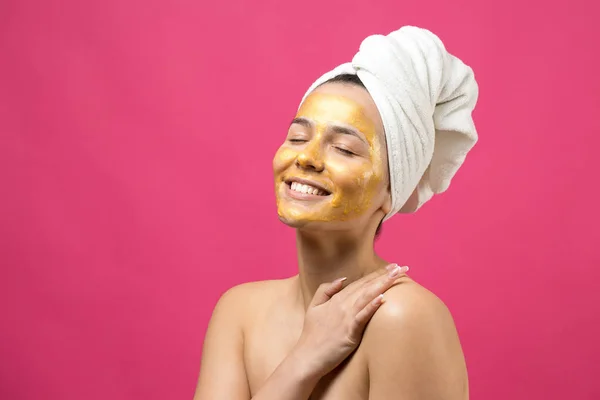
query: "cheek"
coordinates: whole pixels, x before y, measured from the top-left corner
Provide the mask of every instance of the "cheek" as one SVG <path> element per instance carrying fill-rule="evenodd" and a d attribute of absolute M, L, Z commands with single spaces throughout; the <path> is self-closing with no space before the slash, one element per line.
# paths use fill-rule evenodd
<path fill-rule="evenodd" d="M 387 179 L 387 157 L 386 150 L 384 146 L 381 142 L 377 140 L 372 148 L 370 153 L 372 162 L 370 171 L 371 173 L 369 181 L 367 185 L 369 189 L 376 191 L 380 191 L 384 185 Z M 374 193 L 371 194 L 373 197 Z"/>
<path fill-rule="evenodd" d="M 329 163 L 328 168 L 337 183 L 347 196 L 349 194 L 366 195 L 370 195 L 373 190 L 378 190 L 384 177 L 383 172 L 379 160 L 373 162 L 357 163 L 351 166 L 346 162 L 334 163 Z"/>
<path fill-rule="evenodd" d="M 282 146 L 279 149 L 275 155 L 273 161 L 273 169 L 275 173 L 279 173 L 284 169 L 291 164 L 296 157 L 297 156 L 296 151 L 290 149 Z"/>
<path fill-rule="evenodd" d="M 380 199 L 379 194 L 383 193 L 385 177 L 384 162 L 379 155 L 379 149 L 374 149 L 371 154 L 371 160 L 363 163 L 350 166 L 348 162 L 328 165 L 340 190 L 333 200 L 333 206 L 342 209 L 344 214 L 362 214 L 366 212 L 375 204 L 379 203 Z"/>
<path fill-rule="evenodd" d="M 344 214 L 361 214 L 371 207 L 375 194 L 380 190 L 381 182 L 382 181 L 378 166 L 370 163 L 358 164 L 351 167 L 346 162 L 337 164 L 331 162 L 328 166 L 334 181 L 338 189 L 335 194 L 332 203 L 333 207 L 342 209 Z"/>
<path fill-rule="evenodd" d="M 370 203 L 374 200 L 376 195 L 381 189 L 382 175 L 380 169 L 378 165 L 373 165 L 361 173 L 358 184 L 361 189 L 361 201 L 366 207 L 370 206 Z"/>

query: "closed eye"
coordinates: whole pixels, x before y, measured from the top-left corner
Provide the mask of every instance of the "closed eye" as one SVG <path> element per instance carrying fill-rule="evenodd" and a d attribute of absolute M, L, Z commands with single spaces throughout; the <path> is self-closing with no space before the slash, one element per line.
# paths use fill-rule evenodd
<path fill-rule="evenodd" d="M 340 147 L 336 147 L 337 150 L 346 155 L 353 156 L 357 155 L 356 154 L 346 149 Z"/>

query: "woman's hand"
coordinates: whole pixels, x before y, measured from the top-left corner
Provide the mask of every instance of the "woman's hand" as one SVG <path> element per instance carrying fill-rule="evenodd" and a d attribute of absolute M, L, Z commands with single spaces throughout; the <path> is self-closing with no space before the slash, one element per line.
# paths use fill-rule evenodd
<path fill-rule="evenodd" d="M 344 278 L 320 286 L 316 292 L 307 310 L 302 333 L 293 351 L 294 358 L 299 359 L 307 370 L 307 374 L 316 378 L 320 378 L 330 372 L 354 351 L 360 343 L 365 326 L 383 302 L 383 293 L 390 288 L 401 275 L 408 271 L 408 267 L 401 267 L 392 264 L 360 279 L 343 288 Z"/>

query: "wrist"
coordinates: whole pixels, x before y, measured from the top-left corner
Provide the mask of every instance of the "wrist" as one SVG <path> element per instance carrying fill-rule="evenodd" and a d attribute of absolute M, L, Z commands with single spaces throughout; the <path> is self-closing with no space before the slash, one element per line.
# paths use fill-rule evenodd
<path fill-rule="evenodd" d="M 314 359 L 313 359 L 300 349 L 294 348 L 285 359 L 286 365 L 289 374 L 295 377 L 295 379 L 304 384 L 311 385 L 316 385 L 323 375 L 315 367 Z"/>

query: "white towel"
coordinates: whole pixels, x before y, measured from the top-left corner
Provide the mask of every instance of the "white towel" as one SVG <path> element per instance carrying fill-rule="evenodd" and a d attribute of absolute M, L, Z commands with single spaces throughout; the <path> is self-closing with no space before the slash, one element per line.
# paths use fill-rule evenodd
<path fill-rule="evenodd" d="M 455 174 L 478 139 L 472 115 L 478 96 L 478 88 L 472 69 L 447 51 L 439 38 L 429 30 L 411 26 L 405 26 L 385 36 L 374 35 L 367 37 L 361 44 L 358 52 L 349 63 L 345 63 L 326 73 L 311 85 L 303 99 L 318 86 L 339 75 L 354 74 L 360 78 L 373 99 L 381 116 L 386 137 L 392 200 L 392 208 L 384 221 L 399 212 L 414 212 L 433 196 L 446 190 Z M 403 207 L 416 188 L 417 199 L 409 208 Z"/>

